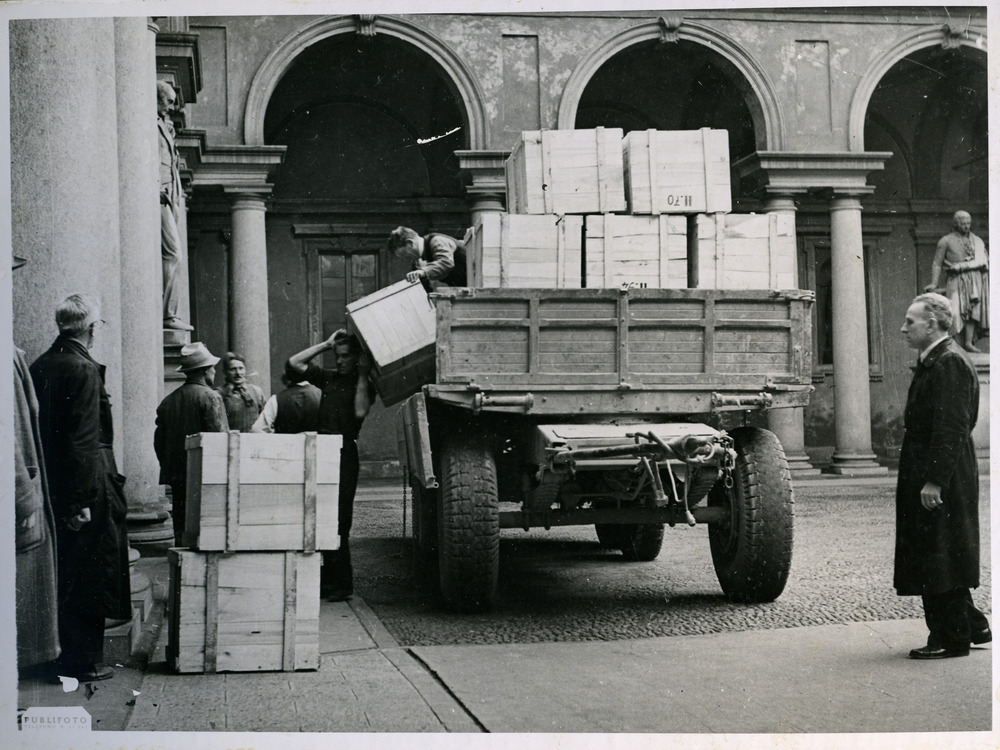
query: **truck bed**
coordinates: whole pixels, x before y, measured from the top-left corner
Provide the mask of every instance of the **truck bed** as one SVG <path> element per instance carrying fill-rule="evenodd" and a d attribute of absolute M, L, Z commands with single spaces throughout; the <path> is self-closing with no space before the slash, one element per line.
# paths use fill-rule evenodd
<path fill-rule="evenodd" d="M 547 415 L 695 414 L 730 409 L 805 406 L 811 387 L 811 307 L 814 297 L 811 291 L 675 289 L 458 289 L 444 290 L 432 296 L 436 309 L 435 382 L 425 387 L 428 397 L 472 409 Z"/>

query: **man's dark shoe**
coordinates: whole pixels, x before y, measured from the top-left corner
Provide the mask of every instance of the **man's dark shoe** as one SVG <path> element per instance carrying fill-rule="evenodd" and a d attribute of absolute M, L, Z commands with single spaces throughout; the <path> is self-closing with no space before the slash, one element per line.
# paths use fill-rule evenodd
<path fill-rule="evenodd" d="M 115 670 L 111 667 L 104 664 L 93 664 L 81 670 L 72 672 L 68 675 L 76 678 L 81 682 L 96 681 L 109 679 L 114 676 Z"/>
<path fill-rule="evenodd" d="M 992 639 L 992 633 L 990 628 L 986 628 L 972 634 L 971 639 L 972 644 L 980 645 L 991 643 Z"/>
<path fill-rule="evenodd" d="M 950 648 L 939 646 L 932 646 L 928 645 L 921 648 L 914 649 L 909 652 L 909 657 L 915 659 L 922 660 L 939 659 L 965 656 L 969 656 L 969 648 Z"/>

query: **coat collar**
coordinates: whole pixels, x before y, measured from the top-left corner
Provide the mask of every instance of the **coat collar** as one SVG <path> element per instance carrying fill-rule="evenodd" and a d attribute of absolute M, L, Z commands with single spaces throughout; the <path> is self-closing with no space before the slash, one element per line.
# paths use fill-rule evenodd
<path fill-rule="evenodd" d="M 105 374 L 106 366 L 95 361 L 86 346 L 77 340 L 60 334 L 52 345 L 51 350 L 66 353 L 74 354 L 83 358 L 97 367 L 103 380 Z"/>
<path fill-rule="evenodd" d="M 949 336 L 940 343 L 934 346 L 928 354 L 917 364 L 917 368 L 924 368 L 931 367 L 945 352 L 952 351 L 957 345 L 954 341 L 954 339 Z"/>

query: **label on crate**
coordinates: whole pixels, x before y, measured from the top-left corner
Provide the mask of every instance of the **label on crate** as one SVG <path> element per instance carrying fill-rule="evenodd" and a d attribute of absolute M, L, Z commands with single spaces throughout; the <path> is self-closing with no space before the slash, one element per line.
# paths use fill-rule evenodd
<path fill-rule="evenodd" d="M 693 196 L 690 194 L 668 194 L 662 198 L 666 205 L 670 207 L 689 208 L 693 206 Z"/>

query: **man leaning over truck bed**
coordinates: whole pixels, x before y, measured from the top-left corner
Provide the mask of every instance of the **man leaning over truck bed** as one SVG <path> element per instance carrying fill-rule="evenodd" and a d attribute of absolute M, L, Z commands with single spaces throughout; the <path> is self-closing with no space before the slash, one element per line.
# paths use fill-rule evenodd
<path fill-rule="evenodd" d="M 399 226 L 390 233 L 387 243 L 388 252 L 396 257 L 410 260 L 413 268 L 406 275 L 406 280 L 412 282 L 424 280 L 430 283 L 432 289 L 441 284 L 451 287 L 467 286 L 466 253 L 464 244 L 450 236 L 433 232 L 422 237 L 414 230 L 407 227 Z"/>
<path fill-rule="evenodd" d="M 350 556 L 349 537 L 353 515 L 353 503 L 359 477 L 359 456 L 356 442 L 363 422 L 372 404 L 374 389 L 369 379 L 370 366 L 357 338 L 340 328 L 326 340 L 291 356 L 285 364 L 286 375 L 294 382 L 306 381 L 318 387 L 321 393 L 317 431 L 321 434 L 342 435 L 338 513 L 338 523 L 341 545 L 338 551 L 325 551 L 321 576 L 321 593 L 331 601 L 344 601 L 353 594 L 353 573 Z M 331 349 L 334 353 L 334 369 L 328 369 L 309 362 L 317 356 Z"/>

